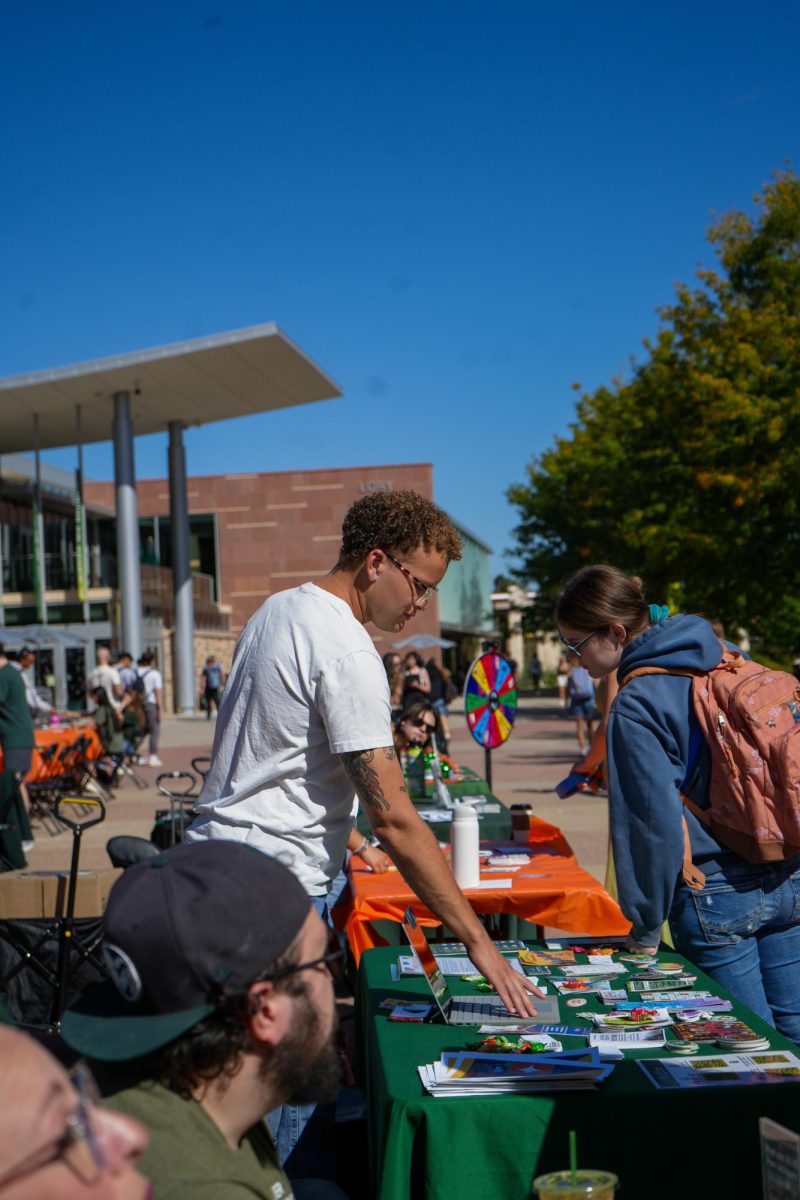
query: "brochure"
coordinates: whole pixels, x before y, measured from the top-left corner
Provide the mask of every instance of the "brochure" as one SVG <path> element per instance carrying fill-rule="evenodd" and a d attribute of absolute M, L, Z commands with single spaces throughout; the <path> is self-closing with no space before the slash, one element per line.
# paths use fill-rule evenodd
<path fill-rule="evenodd" d="M 770 1050 L 756 1053 L 722 1054 L 692 1058 L 662 1058 L 637 1060 L 638 1064 L 656 1088 L 664 1089 L 707 1087 L 792 1082 L 796 1084 L 800 1081 L 800 1058 L 791 1051 Z"/>

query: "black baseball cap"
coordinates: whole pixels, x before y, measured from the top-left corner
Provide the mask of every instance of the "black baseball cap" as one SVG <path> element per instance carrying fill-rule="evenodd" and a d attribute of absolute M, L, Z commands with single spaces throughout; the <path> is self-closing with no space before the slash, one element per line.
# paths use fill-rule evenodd
<path fill-rule="evenodd" d="M 311 901 L 299 882 L 284 865 L 250 846 L 236 842 L 210 841 L 182 844 L 127 869 L 111 890 L 104 919 L 103 953 L 111 979 L 89 990 L 63 1014 L 61 1030 L 64 1040 L 81 1054 L 103 1061 L 125 1061 L 146 1055 L 173 1040 L 213 1012 L 219 987 L 244 990 L 291 946 L 311 910 Z"/>

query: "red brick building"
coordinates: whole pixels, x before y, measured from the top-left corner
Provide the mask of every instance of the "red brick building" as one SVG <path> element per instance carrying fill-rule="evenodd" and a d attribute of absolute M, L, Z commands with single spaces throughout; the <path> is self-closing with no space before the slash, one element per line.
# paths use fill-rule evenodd
<path fill-rule="evenodd" d="M 192 570 L 212 577 L 216 601 L 231 610 L 231 633 L 236 635 L 267 596 L 326 574 L 337 560 L 343 515 L 351 502 L 372 491 L 410 489 L 433 499 L 433 471 L 430 463 L 420 463 L 306 471 L 190 476 L 188 483 Z M 169 565 L 169 497 L 166 479 L 136 481 L 143 560 Z M 435 598 L 399 637 L 414 633 L 439 634 L 439 607 Z M 110 482 L 85 484 L 87 502 L 114 506 L 114 485 Z M 395 637 L 369 627 L 380 654 L 387 652 Z M 226 660 L 224 646 L 210 648 Z"/>

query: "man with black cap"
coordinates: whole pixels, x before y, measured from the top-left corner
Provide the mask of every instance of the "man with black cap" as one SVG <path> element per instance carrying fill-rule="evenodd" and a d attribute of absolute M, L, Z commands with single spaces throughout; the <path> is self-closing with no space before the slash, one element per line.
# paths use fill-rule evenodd
<path fill-rule="evenodd" d="M 68 1044 L 94 1062 L 110 1107 L 141 1120 L 152 1136 L 141 1169 L 153 1182 L 158 1200 L 229 1200 L 246 1196 L 290 1200 L 293 1193 L 263 1121 L 264 1114 L 286 1102 L 330 1101 L 336 1097 L 340 1077 L 332 971 L 342 955 L 299 882 L 282 864 L 243 844 L 221 842 L 179 846 L 127 870 L 112 889 L 104 919 L 104 955 L 112 979 L 87 992 L 64 1016 L 61 1033 Z M 314 1183 L 313 1196 L 341 1197 L 335 1185 Z M 304 1194 L 302 1183 L 296 1183 L 296 1197 Z"/>

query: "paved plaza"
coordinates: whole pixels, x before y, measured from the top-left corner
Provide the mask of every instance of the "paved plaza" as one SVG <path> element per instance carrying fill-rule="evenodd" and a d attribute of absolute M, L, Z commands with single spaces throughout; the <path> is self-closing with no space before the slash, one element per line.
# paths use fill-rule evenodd
<path fill-rule="evenodd" d="M 537 815 L 561 827 L 582 866 L 602 881 L 605 873 L 607 849 L 607 803 L 605 797 L 581 794 L 562 801 L 555 795 L 554 786 L 567 774 L 578 753 L 574 722 L 565 715 L 554 696 L 522 697 L 512 738 L 492 755 L 493 789 L 503 803 L 528 802 Z M 156 811 L 169 805 L 165 797 L 159 795 L 154 780 L 164 770 L 191 770 L 191 758 L 209 754 L 215 726 L 203 717 L 167 717 L 162 728 L 162 742 L 159 755 L 165 765 L 161 768 L 138 767 L 140 775 L 152 783 L 146 791 L 137 790 L 128 779 L 121 784 L 108 807 L 106 821 L 83 835 L 81 859 L 82 868 L 95 869 L 110 866 L 105 847 L 109 838 L 124 833 L 148 838 Z M 63 832 L 54 837 L 40 829 L 28 860 L 30 869 L 67 869 L 70 861 L 71 835 Z M 472 739 L 457 705 L 451 706 L 451 757 L 484 774 L 484 752 Z"/>

